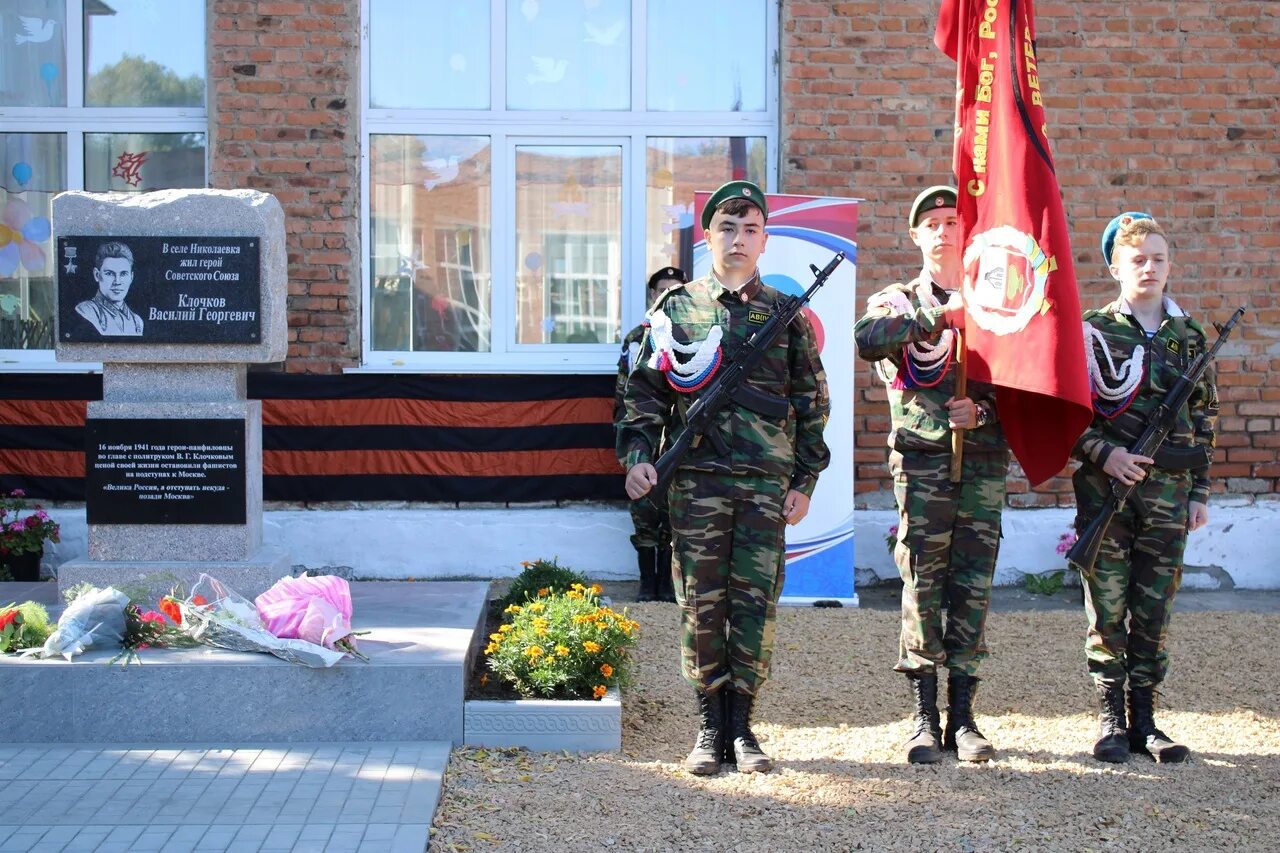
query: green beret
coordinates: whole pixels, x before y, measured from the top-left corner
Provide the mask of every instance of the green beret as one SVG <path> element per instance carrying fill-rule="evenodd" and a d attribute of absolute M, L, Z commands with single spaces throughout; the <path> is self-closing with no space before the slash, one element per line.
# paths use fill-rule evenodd
<path fill-rule="evenodd" d="M 709 229 L 712 217 L 717 209 L 726 202 L 736 198 L 741 198 L 755 205 L 761 212 L 766 221 L 768 217 L 767 203 L 764 192 L 755 183 L 744 180 L 736 180 L 725 183 L 712 194 L 702 212 L 701 223 L 704 230 Z"/>
<path fill-rule="evenodd" d="M 1129 211 L 1121 214 L 1113 218 L 1108 224 L 1104 230 L 1101 241 L 1101 249 L 1105 264 L 1110 267 L 1115 240 L 1118 235 L 1120 228 L 1135 220 L 1146 219 L 1154 219 L 1148 213 L 1135 211 Z"/>
<path fill-rule="evenodd" d="M 915 228 L 921 215 L 937 208 L 955 208 L 957 204 L 957 193 L 955 189 L 944 185 L 938 185 L 927 188 L 916 197 L 911 206 L 908 219 L 910 228 Z"/>
<path fill-rule="evenodd" d="M 652 274 L 647 281 L 647 289 L 654 289 L 660 280 L 673 279 L 683 284 L 689 281 L 687 274 L 681 269 L 673 267 L 665 267 Z"/>

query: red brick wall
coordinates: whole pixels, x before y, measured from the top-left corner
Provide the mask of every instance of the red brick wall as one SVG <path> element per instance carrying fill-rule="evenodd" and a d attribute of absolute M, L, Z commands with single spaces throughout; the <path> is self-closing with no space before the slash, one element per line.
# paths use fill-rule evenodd
<path fill-rule="evenodd" d="M 1280 73 L 1280 4 L 1271 0 L 1218 3 L 1178 0 L 1125 4 L 1039 0 L 1037 52 L 1058 173 L 1072 230 L 1076 269 L 1086 307 L 1112 299 L 1114 286 L 1101 263 L 1097 240 L 1108 218 L 1125 209 L 1149 210 L 1171 231 L 1174 267 L 1169 288 L 1184 307 L 1199 319 L 1225 320 L 1238 304 L 1250 311 L 1218 366 L 1222 413 L 1214 487 L 1245 496 L 1280 492 L 1280 172 Z M 925 186 L 950 180 L 955 67 L 930 42 L 938 0 L 876 0 L 819 3 L 784 0 L 782 27 L 782 191 L 865 197 L 860 219 L 858 304 L 876 289 L 917 272 L 921 257 L 906 238 L 904 218 L 912 197 Z M 868 369 L 860 369 L 856 386 L 857 488 L 862 494 L 889 488 L 884 469 L 888 420 L 884 391 Z M 1059 477 L 1031 493 L 1022 477 L 1010 479 L 1011 506 L 1050 506 L 1071 504 L 1070 481 Z"/>
<path fill-rule="evenodd" d="M 358 308 L 360 288 L 359 228 L 359 0 L 327 2 L 249 2 L 245 0 L 212 0 L 209 21 L 211 92 L 209 108 L 211 186 L 218 188 L 251 188 L 275 194 L 285 210 L 289 269 L 289 345 L 286 369 L 292 372 L 332 372 L 357 363 L 360 352 Z"/>

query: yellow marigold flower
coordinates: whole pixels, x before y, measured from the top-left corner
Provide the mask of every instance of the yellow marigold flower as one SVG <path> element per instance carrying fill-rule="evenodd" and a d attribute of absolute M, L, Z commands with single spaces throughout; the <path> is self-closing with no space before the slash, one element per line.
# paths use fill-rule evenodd
<path fill-rule="evenodd" d="M 542 626 L 535 628 L 535 634 L 538 636 L 546 636 L 548 633 L 548 629 Z"/>
<path fill-rule="evenodd" d="M 489 639 L 495 642 L 500 642 L 504 639 L 501 633 L 494 633 L 489 635 Z"/>
<path fill-rule="evenodd" d="M 603 698 L 607 693 L 607 688 L 603 685 L 596 685 L 593 689 L 593 697 L 597 699 Z"/>
<path fill-rule="evenodd" d="M 490 643 L 485 647 L 484 652 L 486 654 L 492 654 L 496 652 L 499 648 L 498 644 L 494 643 Z"/>
<path fill-rule="evenodd" d="M 590 590 L 593 594 L 598 595 L 602 594 L 603 588 L 598 584 L 591 584 Z"/>
<path fill-rule="evenodd" d="M 613 667 L 607 663 L 600 666 L 600 671 L 603 676 L 607 678 L 612 676 L 613 672 Z"/>
<path fill-rule="evenodd" d="M 539 646 L 533 645 L 524 653 L 529 657 L 531 661 L 535 661 L 543 655 L 545 651 Z"/>
<path fill-rule="evenodd" d="M 575 591 L 585 591 L 586 587 L 580 583 L 575 583 L 571 585 L 571 589 Z"/>
<path fill-rule="evenodd" d="M 509 624 L 503 624 L 498 628 L 499 634 L 505 634 L 513 630 L 513 625 Z"/>
<path fill-rule="evenodd" d="M 503 612 L 509 614 L 517 613 L 521 612 L 522 608 L 518 605 L 512 604 L 507 607 Z"/>
<path fill-rule="evenodd" d="M 582 593 L 576 590 L 572 590 L 566 594 L 568 598 L 575 600 L 579 600 L 583 598 Z"/>
<path fill-rule="evenodd" d="M 570 652 L 569 648 L 563 645 L 557 645 L 554 650 L 556 655 L 562 657 L 568 656 Z"/>
<path fill-rule="evenodd" d="M 540 588 L 537 592 L 537 597 L 544 597 L 550 595 L 550 590 L 547 586 L 543 588 Z"/>
<path fill-rule="evenodd" d="M 587 641 L 583 642 L 584 649 L 589 653 L 594 654 L 600 652 L 602 647 L 597 643 L 593 641 Z"/>
<path fill-rule="evenodd" d="M 541 602 L 536 602 L 529 605 L 528 604 L 528 608 L 531 612 L 538 613 L 542 612 L 545 608 L 545 604 Z"/>

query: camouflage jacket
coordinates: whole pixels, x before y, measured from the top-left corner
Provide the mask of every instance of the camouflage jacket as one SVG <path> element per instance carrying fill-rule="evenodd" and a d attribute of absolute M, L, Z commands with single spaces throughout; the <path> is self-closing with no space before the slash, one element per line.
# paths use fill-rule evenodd
<path fill-rule="evenodd" d="M 720 411 L 711 431 L 686 456 L 680 468 L 731 475 L 789 477 L 791 488 L 811 496 L 820 473 L 831 459 L 822 435 L 830 409 L 829 391 L 812 328 L 802 317 L 782 331 L 747 382 L 751 391 L 771 397 L 786 415 L 775 417 L 732 403 Z M 670 318 L 673 339 L 685 345 L 703 341 L 714 326 L 721 326 L 724 362 L 733 358 L 744 341 L 763 324 L 782 294 L 755 278 L 736 293 L 725 289 L 712 275 L 668 289 L 653 307 Z M 624 468 L 653 461 L 665 428 L 671 435 L 684 424 L 684 414 L 698 394 L 675 391 L 663 372 L 649 365 L 654 353 L 653 335 L 647 335 L 624 393 L 624 414 L 617 427 L 617 455 Z"/>
<path fill-rule="evenodd" d="M 1132 446 L 1146 426 L 1150 416 L 1181 374 L 1207 346 L 1206 334 L 1201 326 L 1181 311 L 1175 303 L 1166 299 L 1166 315 L 1154 337 L 1148 341 L 1144 331 L 1121 298 L 1099 309 L 1083 313 L 1083 320 L 1102 334 L 1110 353 L 1104 353 L 1102 344 L 1090 339 L 1085 343 L 1094 347 L 1094 358 L 1106 379 L 1110 380 L 1107 354 L 1116 366 L 1130 358 L 1137 346 L 1143 346 L 1143 378 L 1131 403 L 1109 419 L 1099 413 L 1100 404 L 1095 395 L 1095 418 L 1075 446 L 1075 456 L 1100 468 L 1116 448 Z M 1214 367 L 1210 366 L 1193 392 L 1188 404 L 1178 413 L 1175 427 L 1166 440 L 1165 447 L 1186 451 L 1197 445 L 1204 447 L 1206 463 L 1191 467 L 1193 479 L 1191 500 L 1207 504 L 1209 492 L 1209 464 L 1212 460 L 1218 411 L 1218 401 Z"/>
<path fill-rule="evenodd" d="M 881 366 L 887 375 L 905 376 L 906 345 L 919 342 L 937 342 L 946 328 L 942 307 L 925 307 L 918 290 L 927 283 L 918 278 L 905 284 L 895 284 L 871 295 L 865 315 L 855 324 L 854 334 L 859 356 L 867 361 L 888 363 Z M 890 383 L 887 390 L 893 426 L 887 442 L 896 451 L 950 452 L 951 431 L 946 403 L 954 394 L 955 378 L 953 354 L 941 379 L 931 387 L 899 387 L 903 382 Z M 1008 447 L 997 413 L 994 386 L 969 379 L 967 386 L 968 397 L 988 410 L 989 420 L 985 426 L 964 431 L 964 447 L 978 452 L 1005 451 Z M 930 282 L 935 297 L 944 304 L 949 296 L 944 289 Z M 904 298 L 911 308 L 909 314 L 894 308 L 890 302 L 902 303 Z"/>
<path fill-rule="evenodd" d="M 639 350 L 644 341 L 648 328 L 642 324 L 631 330 L 622 341 L 615 387 L 613 418 L 615 426 L 620 422 L 625 411 L 624 395 L 631 372 L 639 361 Z"/>

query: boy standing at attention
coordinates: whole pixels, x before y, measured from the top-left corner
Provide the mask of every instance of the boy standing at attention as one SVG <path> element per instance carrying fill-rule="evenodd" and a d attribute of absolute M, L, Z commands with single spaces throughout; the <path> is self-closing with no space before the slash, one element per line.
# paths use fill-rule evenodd
<path fill-rule="evenodd" d="M 668 491 L 678 601 L 682 611 L 682 673 L 696 690 L 700 723 L 696 744 L 683 764 L 692 774 L 716 774 L 724 759 L 736 763 L 739 772 L 763 772 L 773 768 L 749 726 L 754 700 L 769 671 L 777 600 L 783 585 L 785 524 L 797 524 L 805 517 L 818 475 L 830 461 L 822 435 L 831 404 L 812 326 L 801 316 L 777 337 L 742 389 L 680 465 Z M 757 263 L 766 246 L 767 202 L 761 189 L 749 181 L 731 181 L 714 191 L 700 221 L 713 259 L 710 275 L 667 290 L 650 314 L 650 329 L 627 387 L 617 441 L 618 458 L 627 471 L 626 490 L 633 501 L 650 493 L 658 478 L 654 464 L 664 430 L 675 436 L 698 393 L 766 321 L 783 295 L 761 281 Z"/>

